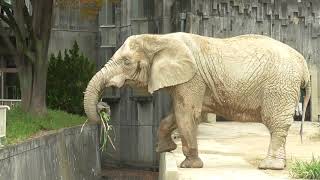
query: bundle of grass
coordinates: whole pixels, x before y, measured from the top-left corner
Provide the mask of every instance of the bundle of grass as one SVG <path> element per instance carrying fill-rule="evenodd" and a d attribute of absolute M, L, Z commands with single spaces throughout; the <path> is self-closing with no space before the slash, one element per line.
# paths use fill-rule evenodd
<path fill-rule="evenodd" d="M 106 112 L 104 111 L 100 111 L 99 116 L 100 114 L 101 121 L 102 127 L 101 125 L 100 139 L 101 149 L 102 151 L 106 150 L 106 149 L 108 142 L 109 141 L 112 146 L 114 150 L 116 149 L 113 143 L 113 141 L 110 136 L 110 132 L 114 130 L 113 129 L 112 125 L 109 124 L 110 119 L 110 115 Z"/>
<path fill-rule="evenodd" d="M 311 161 L 305 161 L 295 160 L 291 165 L 289 169 L 290 175 L 291 176 L 294 178 L 311 179 L 320 179 L 320 159 L 318 158 L 312 157 Z"/>
<path fill-rule="evenodd" d="M 108 141 L 112 146 L 115 151 L 116 149 L 113 142 L 115 141 L 115 138 L 112 139 L 110 135 L 110 132 L 113 132 L 115 135 L 114 130 L 111 124 L 109 124 L 110 120 L 110 109 L 109 105 L 103 102 L 99 102 L 97 105 L 97 107 L 101 122 L 100 131 L 100 145 L 101 145 L 100 149 L 101 151 L 105 151 L 107 148 Z M 81 131 L 86 123 L 88 120 L 83 124 Z"/>

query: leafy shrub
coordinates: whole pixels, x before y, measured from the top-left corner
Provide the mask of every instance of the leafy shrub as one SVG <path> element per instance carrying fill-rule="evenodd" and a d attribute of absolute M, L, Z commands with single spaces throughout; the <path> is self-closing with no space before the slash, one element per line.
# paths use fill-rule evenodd
<path fill-rule="evenodd" d="M 296 160 L 290 167 L 289 172 L 290 170 L 290 175 L 295 178 L 312 179 L 320 179 L 320 159 L 318 158 L 313 157 L 310 162 Z"/>
<path fill-rule="evenodd" d="M 84 114 L 83 105 L 83 93 L 88 83 L 92 77 L 95 73 L 95 64 L 79 52 L 79 45 L 75 41 L 71 50 L 65 50 L 63 58 L 60 51 L 57 56 L 51 55 L 49 64 L 48 68 L 47 87 L 47 103 L 50 108 L 55 109 L 63 110 L 75 114 Z"/>

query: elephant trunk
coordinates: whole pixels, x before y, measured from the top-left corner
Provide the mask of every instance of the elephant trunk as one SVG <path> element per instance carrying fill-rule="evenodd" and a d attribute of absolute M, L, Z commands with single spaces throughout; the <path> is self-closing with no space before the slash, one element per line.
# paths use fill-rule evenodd
<path fill-rule="evenodd" d="M 106 87 L 110 78 L 114 76 L 116 72 L 114 69 L 114 62 L 110 61 L 98 72 L 97 72 L 89 82 L 85 92 L 84 95 L 84 109 L 89 121 L 95 122 L 99 122 L 100 118 L 98 114 L 97 107 L 98 102 L 103 92 L 103 91 Z"/>

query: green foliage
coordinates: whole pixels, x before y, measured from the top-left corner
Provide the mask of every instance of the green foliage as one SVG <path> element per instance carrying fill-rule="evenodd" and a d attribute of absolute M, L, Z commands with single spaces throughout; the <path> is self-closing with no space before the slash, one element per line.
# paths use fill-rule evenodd
<path fill-rule="evenodd" d="M 57 56 L 51 55 L 48 69 L 47 88 L 47 103 L 49 108 L 63 110 L 71 113 L 83 115 L 84 114 L 83 105 L 83 94 L 89 81 L 95 73 L 95 64 L 88 60 L 88 58 L 84 57 L 83 54 L 80 55 L 78 44 L 75 42 L 71 50 L 65 50 L 63 58 L 60 51 Z"/>
<path fill-rule="evenodd" d="M 312 160 L 310 161 L 309 162 L 296 160 L 297 161 L 293 162 L 289 169 L 290 173 L 290 175 L 294 178 L 313 179 L 320 179 L 320 159 L 318 158 L 312 157 Z"/>
<path fill-rule="evenodd" d="M 7 112 L 7 127 L 6 140 L 8 144 L 15 143 L 26 139 L 36 134 L 41 131 L 53 130 L 82 124 L 86 119 L 85 117 L 77 115 L 69 114 L 63 111 L 55 110 L 48 109 L 48 112 L 46 116 L 35 116 L 25 112 L 19 107 L 21 106 L 16 106 Z"/>
<path fill-rule="evenodd" d="M 110 134 L 110 133 L 113 129 L 112 125 L 109 124 L 110 119 L 110 115 L 106 112 L 104 111 L 100 111 L 99 113 L 101 121 L 102 127 L 101 125 L 100 139 L 101 149 L 102 151 L 106 150 L 108 142 L 112 145 L 113 149 L 116 150 L 116 149 L 113 143 L 115 141 L 111 139 Z"/>

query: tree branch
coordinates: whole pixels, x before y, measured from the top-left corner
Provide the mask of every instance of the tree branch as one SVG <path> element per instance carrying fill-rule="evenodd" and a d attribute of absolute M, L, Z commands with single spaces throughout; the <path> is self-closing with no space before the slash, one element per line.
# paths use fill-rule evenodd
<path fill-rule="evenodd" d="M 21 37 L 20 42 L 25 48 L 26 46 L 26 37 L 25 35 L 27 34 L 25 24 L 24 16 L 24 12 L 25 0 L 14 0 L 16 1 L 12 1 L 13 5 L 12 10 L 13 8 L 14 14 L 12 16 L 14 22 L 15 22 L 17 29 L 18 34 L 17 35 Z"/>
<path fill-rule="evenodd" d="M 32 29 L 32 15 L 31 17 L 28 11 L 28 9 L 25 3 L 23 9 L 23 14 L 26 24 L 28 28 L 28 29 Z"/>
<path fill-rule="evenodd" d="M 25 3 L 23 10 L 24 17 L 27 28 L 26 29 L 28 32 L 29 37 L 27 45 L 29 50 L 34 49 L 34 43 L 36 40 L 35 34 L 32 26 L 32 16 L 29 14 L 28 9 Z M 31 56 L 26 55 L 30 58 Z"/>
<path fill-rule="evenodd" d="M 0 6 L 3 7 L 12 8 L 12 5 L 3 0 L 0 0 Z"/>
<path fill-rule="evenodd" d="M 26 56 L 30 61 L 30 62 L 34 62 L 35 57 L 34 53 L 26 49 L 24 52 L 24 53 Z"/>
<path fill-rule="evenodd" d="M 34 0 L 31 1 L 33 11 L 32 14 L 32 27 L 34 38 L 34 42 L 37 50 L 38 50 L 45 51 L 42 53 L 47 54 L 49 43 L 51 31 L 52 23 L 53 0 L 42 0 L 40 1 Z M 47 58 L 43 58 L 42 61 L 47 61 Z"/>
<path fill-rule="evenodd" d="M 5 31 L 4 26 L 3 28 L 1 21 L 0 24 L 0 35 L 4 41 L 7 46 L 9 51 L 11 51 L 11 53 L 13 53 L 17 50 L 16 49 L 12 43 L 9 38 L 9 36 Z"/>
<path fill-rule="evenodd" d="M 7 24 L 11 27 L 9 19 L 7 17 L 0 13 L 0 19 L 1 19 Z"/>
<path fill-rule="evenodd" d="M 16 28 L 14 27 L 15 25 L 14 23 L 15 21 L 13 17 L 12 10 L 12 6 L 4 1 L 2 0 L 0 0 L 0 6 L 4 12 L 5 12 L 7 16 L 3 16 L 5 15 L 3 14 L 2 13 L 0 18 L 4 20 L 11 28 Z"/>
<path fill-rule="evenodd" d="M 3 21 L 7 23 L 11 29 L 15 32 L 16 36 L 16 38 L 20 43 L 24 45 L 25 43 L 24 41 L 25 39 L 22 34 L 21 31 L 21 30 L 18 25 L 17 22 L 14 17 L 12 10 L 12 5 L 7 3 L 3 0 L 0 0 L 0 5 L 4 11 L 6 13 L 7 17 L 2 14 L 0 17 Z"/>
<path fill-rule="evenodd" d="M 53 4 L 53 0 L 43 0 L 46 2 L 42 8 L 42 12 L 43 16 L 42 15 L 41 32 L 41 36 L 42 40 L 47 44 L 44 44 L 46 49 L 48 48 L 48 46 L 50 38 L 52 23 Z"/>
<path fill-rule="evenodd" d="M 45 14 L 42 14 L 42 10 L 43 6 L 45 0 L 40 0 L 42 1 L 31 1 L 32 5 L 33 12 L 32 13 L 32 25 L 34 33 L 34 35 L 37 39 L 41 39 L 41 19 L 44 17 L 41 17 Z"/>

